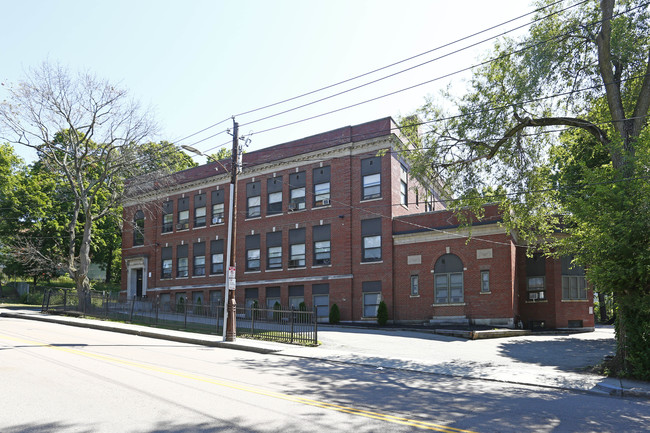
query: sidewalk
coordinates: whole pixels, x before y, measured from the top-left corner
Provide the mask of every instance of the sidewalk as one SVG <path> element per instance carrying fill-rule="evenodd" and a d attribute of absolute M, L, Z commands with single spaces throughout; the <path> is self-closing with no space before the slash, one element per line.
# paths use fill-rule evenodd
<path fill-rule="evenodd" d="M 42 314 L 37 311 L 0 309 L 0 320 L 4 317 L 37 320 L 194 344 L 271 354 L 369 366 L 380 369 L 397 369 L 471 379 L 478 379 L 606 395 L 629 396 L 650 399 L 650 383 L 605 377 L 585 372 L 586 368 L 601 362 L 605 355 L 613 354 L 615 346 L 613 329 L 609 327 L 596 328 L 596 332 L 566 335 L 529 335 L 494 339 L 472 340 L 412 330 L 388 329 L 373 329 L 327 326 L 319 326 L 318 340 L 322 343 L 320 347 L 307 347 L 239 338 L 234 342 L 226 342 L 219 336 L 160 329 L 114 322 Z"/>

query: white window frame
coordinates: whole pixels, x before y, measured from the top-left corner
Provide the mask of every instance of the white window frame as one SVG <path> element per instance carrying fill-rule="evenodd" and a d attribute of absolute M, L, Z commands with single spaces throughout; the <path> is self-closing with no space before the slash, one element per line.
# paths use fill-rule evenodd
<path fill-rule="evenodd" d="M 363 176 L 363 196 L 362 200 L 367 200 L 381 197 L 381 173 L 374 173 Z"/>
<path fill-rule="evenodd" d="M 252 196 L 247 198 L 247 218 L 255 218 L 261 216 L 261 196 L 257 195 L 258 196 Z"/>
<path fill-rule="evenodd" d="M 282 246 L 272 246 L 267 248 L 267 269 L 282 269 Z M 279 263 L 278 261 L 279 258 Z"/>
<path fill-rule="evenodd" d="M 306 266 L 306 251 L 305 244 L 304 243 L 300 244 L 290 244 L 290 256 L 289 260 L 290 268 L 298 268 Z M 297 264 L 294 262 L 298 262 Z"/>
<path fill-rule="evenodd" d="M 193 276 L 204 276 L 205 274 L 205 257 L 206 256 L 203 255 L 199 256 L 194 256 L 193 261 Z M 201 271 L 196 271 L 199 270 Z"/>
<path fill-rule="evenodd" d="M 419 274 L 415 274 L 410 276 L 410 296 L 415 297 L 420 296 L 419 291 Z"/>
<path fill-rule="evenodd" d="M 222 253 L 215 253 L 211 254 L 211 264 L 210 273 L 215 275 L 218 274 L 223 274 L 224 272 L 224 254 Z M 219 272 L 213 272 L 214 270 L 214 266 L 217 265 L 221 265 L 221 271 Z"/>
<path fill-rule="evenodd" d="M 259 271 L 261 268 L 261 254 L 260 249 L 250 249 L 246 251 L 246 271 Z M 258 266 L 251 266 L 255 264 L 256 262 Z"/>
<path fill-rule="evenodd" d="M 382 248 L 381 235 L 371 235 L 369 236 L 364 236 L 362 239 L 362 262 L 373 262 L 382 260 Z M 367 253 L 377 251 L 378 251 L 378 257 L 372 257 Z"/>

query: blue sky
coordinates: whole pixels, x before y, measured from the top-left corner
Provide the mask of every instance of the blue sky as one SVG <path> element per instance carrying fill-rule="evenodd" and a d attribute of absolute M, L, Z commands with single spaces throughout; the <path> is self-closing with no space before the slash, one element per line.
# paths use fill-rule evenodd
<path fill-rule="evenodd" d="M 131 95 L 153 110 L 161 131 L 155 139 L 174 141 L 235 115 L 329 85 L 421 53 L 534 10 L 527 0 L 390 0 L 330 0 L 324 1 L 290 0 L 188 1 L 148 0 L 0 0 L 3 37 L 0 43 L 0 82 L 17 83 L 28 69 L 47 61 L 61 63 L 72 71 L 87 70 L 129 89 Z M 345 126 L 384 117 L 408 114 L 422 104 L 426 95 L 436 95 L 441 88 L 451 84 L 455 92 L 462 93 L 464 74 L 460 74 L 333 114 L 264 133 L 260 131 L 321 114 L 421 83 L 474 64 L 491 46 L 487 43 L 342 95 L 262 121 L 247 125 L 251 121 L 313 101 L 431 59 L 529 21 L 528 17 L 472 39 L 323 92 L 237 118 L 242 135 L 252 133 L 250 151 Z M 226 133 L 206 139 L 232 125 L 231 120 L 181 142 L 210 153 L 230 138 Z M 28 162 L 34 157 L 25 148 L 16 149 Z M 7 99 L 5 88 L 0 86 L 0 100 Z"/>

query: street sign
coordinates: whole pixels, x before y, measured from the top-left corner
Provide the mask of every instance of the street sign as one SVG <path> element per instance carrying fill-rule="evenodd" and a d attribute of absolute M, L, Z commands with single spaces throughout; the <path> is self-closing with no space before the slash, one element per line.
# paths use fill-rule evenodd
<path fill-rule="evenodd" d="M 235 290 L 236 288 L 236 269 L 233 265 L 228 268 L 228 286 L 230 290 Z"/>

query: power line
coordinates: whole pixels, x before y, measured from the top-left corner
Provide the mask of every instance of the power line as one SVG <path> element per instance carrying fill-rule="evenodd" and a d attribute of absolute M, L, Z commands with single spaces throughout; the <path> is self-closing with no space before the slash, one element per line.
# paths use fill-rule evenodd
<path fill-rule="evenodd" d="M 407 58 L 336 83 L 332 84 L 292 97 L 270 104 L 236 114 L 234 117 L 239 117 L 311 95 L 358 79 L 392 67 L 431 53 L 456 44 L 528 16 L 543 11 L 563 1 L 559 0 L 553 3 L 479 31 L 461 38 Z M 578 6 L 589 0 L 582 0 L 582 1 L 550 14 L 480 41 L 451 52 L 439 57 L 378 79 L 330 96 L 268 116 L 242 124 L 241 126 L 248 125 L 302 108 L 366 86 L 424 65 L 470 48 L 533 24 L 554 15 Z M 179 142 L 212 128 L 229 120 L 231 118 L 227 118 L 186 137 L 174 141 Z"/>
<path fill-rule="evenodd" d="M 533 48 L 570 35 L 570 31 L 556 36 L 505 54 L 497 57 L 453 72 L 410 86 L 369 99 L 352 104 L 315 115 L 262 130 L 255 133 L 257 135 L 286 127 L 325 116 L 355 107 L 413 89 L 470 70 L 474 68 L 486 65 L 510 56 L 514 54 L 518 54 Z M 613 16 L 612 19 L 640 8 L 646 6 L 650 3 L 646 3 L 639 6 L 621 12 Z M 598 20 L 584 25 L 593 25 L 604 22 L 603 20 Z M 573 91 L 560 94 L 554 96 L 558 96 L 575 93 L 578 91 Z M 245 123 L 240 126 L 249 125 Z M 509 106 L 514 104 L 507 104 Z"/>
<path fill-rule="evenodd" d="M 526 27 L 549 17 L 577 6 L 584 3 L 589 0 L 584 0 L 580 2 L 561 10 L 501 33 L 466 46 L 445 54 L 426 61 L 410 67 L 348 89 L 283 111 L 266 116 L 245 123 L 241 126 L 249 125 L 300 109 L 353 91 L 415 69 L 469 49 L 517 30 Z M 422 55 L 430 53 L 439 49 L 456 43 L 481 33 L 488 30 L 484 30 L 453 42 L 428 51 L 400 62 L 396 63 L 336 84 L 299 96 L 300 97 L 350 81 L 367 75 L 373 72 L 379 71 Z M 535 11 L 518 17 L 517 19 L 526 16 L 535 12 Z M 299 98 L 296 97 L 281 102 L 285 102 Z M 503 23 L 491 28 L 489 30 L 504 24 Z M 269 105 L 271 106 L 279 104 L 279 103 Z M 258 111 L 259 109 L 247 112 Z M 243 113 L 237 116 L 240 116 L 247 113 Z M 511 20 L 505 23 L 513 21 Z M 544 9 L 542 8 L 537 11 Z"/>

